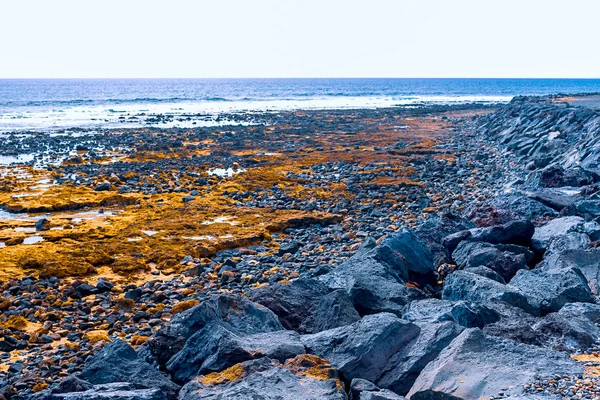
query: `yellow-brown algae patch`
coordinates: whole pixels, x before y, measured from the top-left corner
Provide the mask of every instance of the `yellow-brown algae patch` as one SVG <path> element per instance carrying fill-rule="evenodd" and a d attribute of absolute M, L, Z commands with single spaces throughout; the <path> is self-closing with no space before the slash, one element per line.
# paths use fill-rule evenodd
<path fill-rule="evenodd" d="M 84 333 L 83 338 L 86 339 L 92 343 L 96 343 L 102 341 L 111 342 L 111 340 L 109 336 L 108 335 L 108 331 L 104 330 L 96 330 L 92 331 L 89 331 Z"/>
<path fill-rule="evenodd" d="M 246 373 L 242 364 L 237 364 L 225 370 L 220 372 L 216 372 L 201 376 L 196 379 L 201 383 L 206 386 L 212 386 L 230 383 L 238 380 L 244 377 Z"/>
<path fill-rule="evenodd" d="M 333 379 L 336 381 L 336 386 L 341 390 L 343 390 L 343 386 L 341 382 L 338 378 L 337 372 L 328 361 L 316 356 L 307 354 L 299 355 L 292 359 L 288 359 L 285 363 L 283 367 L 298 375 L 304 376 L 316 380 L 323 381 Z"/>
<path fill-rule="evenodd" d="M 186 300 L 188 301 L 183 301 L 179 303 L 172 307 L 171 313 L 173 314 L 177 314 L 187 310 L 201 303 L 197 300 Z"/>

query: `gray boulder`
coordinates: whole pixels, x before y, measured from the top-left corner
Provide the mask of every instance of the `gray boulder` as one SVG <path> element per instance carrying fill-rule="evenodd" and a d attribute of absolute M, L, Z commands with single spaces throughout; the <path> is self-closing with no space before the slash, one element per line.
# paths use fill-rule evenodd
<path fill-rule="evenodd" d="M 127 382 L 133 384 L 138 388 L 155 389 L 159 389 L 170 399 L 176 399 L 179 386 L 172 382 L 160 372 L 149 364 L 140 358 L 132 347 L 124 341 L 118 339 L 108 344 L 89 361 L 85 365 L 80 375 L 81 379 L 95 385 L 122 382 Z"/>
<path fill-rule="evenodd" d="M 582 217 L 586 220 L 596 218 L 600 216 L 600 200 L 581 200 L 575 202 L 571 205 L 562 210 L 561 215 L 576 215 Z"/>
<path fill-rule="evenodd" d="M 347 293 L 341 290 L 333 292 L 319 280 L 300 278 L 288 284 L 277 283 L 252 291 L 247 297 L 252 301 L 265 306 L 276 314 L 284 327 L 302 333 L 313 333 L 349 324 L 358 321 L 360 317 Z"/>
<path fill-rule="evenodd" d="M 585 277 L 577 268 L 568 268 L 560 270 L 546 271 L 538 269 L 530 270 L 520 270 L 511 281 L 508 286 L 517 289 L 527 297 L 529 303 L 537 309 L 539 309 L 542 315 L 560 310 L 564 304 L 574 302 L 584 302 L 593 303 L 594 299 Z"/>
<path fill-rule="evenodd" d="M 162 368 L 173 355 L 182 350 L 187 340 L 211 321 L 220 321 L 232 332 L 242 334 L 249 334 L 271 332 L 284 329 L 275 314 L 264 306 L 254 303 L 241 296 L 227 295 L 218 295 L 190 309 L 175 315 L 170 322 L 153 334 L 149 341 L 138 349 L 145 358 L 155 360 Z"/>
<path fill-rule="evenodd" d="M 468 272 L 485 277 L 489 279 L 491 279 L 502 284 L 506 284 L 506 281 L 496 272 L 487 267 L 481 266 L 478 267 L 470 268 L 469 267 Z"/>
<path fill-rule="evenodd" d="M 317 278 L 332 290 L 343 289 L 350 297 L 356 310 L 362 315 L 372 314 L 380 312 L 392 312 L 400 316 L 403 306 L 414 300 L 425 298 L 425 293 L 418 289 L 407 286 L 404 277 L 409 276 L 407 261 L 401 254 L 391 249 L 389 242 L 384 246 L 378 246 L 371 249 L 367 248 L 360 251 L 355 255 L 338 266 L 333 271 Z M 423 245 L 417 247 L 422 249 Z"/>
<path fill-rule="evenodd" d="M 515 275 L 518 270 L 527 268 L 526 259 L 525 254 L 517 254 L 510 251 L 504 251 L 496 245 L 482 242 L 462 241 L 457 247 L 452 254 L 452 258 L 459 267 L 463 269 L 468 269 L 482 266 L 487 267 L 496 272 L 507 282 Z"/>
<path fill-rule="evenodd" d="M 589 248 L 591 244 L 591 240 L 587 234 L 579 232 L 570 232 L 565 235 L 557 237 L 550 242 L 543 257 L 547 258 L 548 255 L 558 253 L 569 250 L 585 250 Z"/>
<path fill-rule="evenodd" d="M 208 324 L 202 329 L 188 339 L 183 349 L 173 356 L 165 366 L 175 381 L 179 383 L 185 383 L 196 376 L 224 370 L 238 363 L 259 358 L 266 357 L 282 362 L 297 355 L 306 353 L 298 333 L 284 330 L 246 335 L 236 333 L 231 331 L 221 322 L 216 321 Z"/>
<path fill-rule="evenodd" d="M 532 247 L 537 251 L 545 251 L 550 246 L 551 242 L 571 232 L 577 231 L 581 231 L 585 222 L 583 218 L 575 216 L 571 216 L 567 217 L 563 217 L 554 219 L 539 227 L 535 228 L 535 232 L 532 239 Z"/>
<path fill-rule="evenodd" d="M 544 257 L 538 268 L 542 270 L 551 272 L 555 271 L 559 271 L 570 268 L 577 268 L 584 276 L 591 291 L 595 295 L 600 295 L 600 249 L 595 248 L 587 250 L 567 250 L 560 252 L 554 253 L 548 256 Z"/>
<path fill-rule="evenodd" d="M 442 300 L 433 298 L 415 301 L 405 307 L 402 318 L 411 322 L 423 322 L 436 323 L 450 321 L 468 328 L 477 327 L 482 328 L 486 325 L 498 321 L 500 317 L 498 313 L 485 305 L 466 301 L 456 301 Z"/>
<path fill-rule="evenodd" d="M 494 244 L 511 244 L 528 247 L 534 232 L 534 226 L 529 220 L 519 220 L 509 222 L 505 224 L 482 228 L 476 228 L 460 232 L 447 236 L 443 241 L 445 246 L 450 253 L 453 253 L 456 248 L 462 241 L 467 240 L 474 242 L 484 242 Z"/>
<path fill-rule="evenodd" d="M 456 271 L 447 277 L 444 283 L 444 288 L 442 294 L 442 299 L 447 300 L 464 300 L 479 303 L 504 303 L 518 307 L 531 314 L 535 315 L 539 313 L 539 308 L 529 303 L 527 297 L 515 287 L 504 285 L 500 283 L 482 276 L 470 273 L 466 271 Z"/>
<path fill-rule="evenodd" d="M 200 377 L 191 381 L 182 388 L 178 400 L 300 400 L 346 400 L 347 397 L 335 370 L 331 368 L 327 362 L 316 357 L 307 355 L 302 355 L 288 361 L 283 365 L 267 358 L 249 361 L 234 366 L 220 373 L 215 373 Z"/>
<path fill-rule="evenodd" d="M 407 396 L 412 400 L 439 399 L 470 399 L 489 398 L 503 392 L 506 396 L 523 394 L 523 385 L 530 383 L 539 377 L 551 377 L 556 374 L 568 374 L 577 375 L 583 373 L 583 367 L 570 358 L 568 354 L 554 351 L 501 338 L 487 336 L 477 328 L 465 331 L 450 343 L 435 360 L 428 364 L 419 376 Z"/>
<path fill-rule="evenodd" d="M 389 390 L 380 388 L 371 382 L 363 379 L 356 378 L 351 381 L 350 388 L 350 400 L 405 400 L 405 397 L 396 394 Z"/>
<path fill-rule="evenodd" d="M 301 337 L 308 351 L 326 359 L 347 379 L 361 378 L 369 380 L 379 387 L 401 394 L 406 394 L 422 369 L 442 351 L 464 328 L 452 322 L 432 323 L 411 323 L 399 319 L 392 314 L 384 313 L 364 317 L 361 321 L 352 325 Z"/>
<path fill-rule="evenodd" d="M 365 379 L 376 383 L 389 368 L 388 362 L 391 356 L 398 352 L 419 335 L 420 330 L 418 326 L 412 323 L 405 321 L 390 313 L 382 313 L 366 316 L 354 324 L 310 335 L 302 335 L 302 340 L 308 352 L 316 355 L 327 360 L 348 379 L 359 378 Z"/>
<path fill-rule="evenodd" d="M 53 393 L 45 397 L 44 400 L 167 400 L 166 396 L 159 388 L 147 389 L 138 389 L 135 384 L 124 382 L 113 383 L 100 385 L 93 385 L 89 390 L 66 393 Z"/>

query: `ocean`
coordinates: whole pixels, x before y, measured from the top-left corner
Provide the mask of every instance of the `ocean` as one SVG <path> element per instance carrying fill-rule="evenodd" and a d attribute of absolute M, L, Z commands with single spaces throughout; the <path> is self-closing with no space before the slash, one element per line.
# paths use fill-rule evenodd
<path fill-rule="evenodd" d="M 259 112 L 301 109 L 333 109 L 391 107 L 438 103 L 447 104 L 477 102 L 484 103 L 507 102 L 515 95 L 534 95 L 600 92 L 600 79 L 360 79 L 324 79 L 68 79 L 0 80 L 0 132 L 27 131 L 58 131 L 74 128 L 98 129 L 148 126 L 169 127 L 210 126 L 227 123 L 227 114 L 250 111 Z M 169 115 L 169 119 L 156 118 L 157 115 Z"/>

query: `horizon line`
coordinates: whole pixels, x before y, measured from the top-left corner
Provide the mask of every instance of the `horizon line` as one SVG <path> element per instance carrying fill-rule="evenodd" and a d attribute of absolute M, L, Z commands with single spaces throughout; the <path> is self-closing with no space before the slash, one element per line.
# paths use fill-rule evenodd
<path fill-rule="evenodd" d="M 496 80 L 600 80 L 600 77 L 392 77 L 394 76 L 386 77 L 329 77 L 323 76 L 321 77 L 12 77 L 6 78 L 0 77 L 0 80 L 174 80 L 178 79 L 201 80 L 263 80 L 286 79 L 304 79 L 308 80 L 313 79 L 402 79 L 411 79 L 415 80 L 424 79 L 452 80 L 464 79 L 475 80 L 479 79 Z"/>

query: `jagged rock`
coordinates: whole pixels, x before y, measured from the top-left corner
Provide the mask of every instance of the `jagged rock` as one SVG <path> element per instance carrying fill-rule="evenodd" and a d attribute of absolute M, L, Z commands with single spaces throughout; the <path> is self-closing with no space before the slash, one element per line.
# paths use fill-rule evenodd
<path fill-rule="evenodd" d="M 359 320 L 360 316 L 354 307 L 351 300 L 345 292 L 340 290 L 331 292 L 329 288 L 318 280 L 301 278 L 293 281 L 289 284 L 278 283 L 252 291 L 248 297 L 251 300 L 268 308 L 276 314 L 284 327 L 302 333 L 313 333 L 349 324 Z"/>
<path fill-rule="evenodd" d="M 146 389 L 137 389 L 135 384 L 124 382 L 113 383 L 100 385 L 95 385 L 91 388 L 87 390 L 67 393 L 54 393 L 44 397 L 44 400 L 166 400 L 167 396 L 158 388 Z"/>
<path fill-rule="evenodd" d="M 474 242 L 484 242 L 494 244 L 511 244 L 528 247 L 534 232 L 534 226 L 529 220 L 519 220 L 517 221 L 512 221 L 502 225 L 497 225 L 485 228 L 476 228 L 465 231 L 458 232 L 452 235 L 447 236 L 443 240 L 444 245 L 450 253 L 453 253 L 457 247 L 462 241 L 467 240 Z"/>
<path fill-rule="evenodd" d="M 95 386 L 88 382 L 81 379 L 75 375 L 70 375 L 61 381 L 52 391 L 52 393 L 61 393 L 80 392 L 90 390 Z"/>
<path fill-rule="evenodd" d="M 535 232 L 532 239 L 532 247 L 538 251 L 545 251 L 550 246 L 551 242 L 571 232 L 583 229 L 584 220 L 580 217 L 574 216 L 564 217 L 554 219 L 539 227 L 535 228 Z"/>
<path fill-rule="evenodd" d="M 159 389 L 170 399 L 176 399 L 179 386 L 172 382 L 156 369 L 140 358 L 132 347 L 121 339 L 117 339 L 107 345 L 88 362 L 85 365 L 80 375 L 80 378 L 94 385 L 121 382 L 128 382 L 135 385 L 138 388 L 155 389 Z"/>
<path fill-rule="evenodd" d="M 191 381 L 181 389 L 179 400 L 246 400 L 250 399 L 271 400 L 346 400 L 347 398 L 336 372 L 326 361 L 310 355 L 302 355 L 288 361 L 282 365 L 267 358 L 249 361 L 235 365 L 224 371 L 203 376 Z"/>
<path fill-rule="evenodd" d="M 381 389 L 371 382 L 363 379 L 356 378 L 351 381 L 350 388 L 350 400 L 405 400 L 405 397 L 396 394 L 386 389 Z"/>
<path fill-rule="evenodd" d="M 469 218 L 481 226 L 488 226 L 502 224 L 512 221 L 521 219 L 534 221 L 546 217 L 555 217 L 559 215 L 557 211 L 519 192 L 514 192 L 507 194 L 501 194 L 482 206 L 474 207 L 467 213 Z"/>
<path fill-rule="evenodd" d="M 527 193 L 531 198 L 544 204 L 558 211 L 562 211 L 565 208 L 570 206 L 576 202 L 585 198 L 581 193 L 581 189 L 577 187 L 562 187 L 560 188 L 544 188 L 535 190 Z"/>
<path fill-rule="evenodd" d="M 495 303 L 501 302 L 518 307 L 527 312 L 535 315 L 539 313 L 539 308 L 529 303 L 527 297 L 520 291 L 516 288 L 509 285 L 505 285 L 490 279 L 464 271 L 456 271 L 446 278 L 442 295 L 442 299 L 447 300 L 465 300 L 473 302 L 482 303 L 490 302 Z"/>
<path fill-rule="evenodd" d="M 583 274 L 576 268 L 561 269 L 563 270 L 545 271 L 539 269 L 519 271 L 507 286 L 517 289 L 527 297 L 528 302 L 540 311 L 542 315 L 560 310 L 564 304 L 574 302 L 586 302 L 593 303 L 594 299 Z"/>
<path fill-rule="evenodd" d="M 348 326 L 333 329 L 315 334 L 302 336 L 302 340 L 308 352 L 328 360 L 338 370 L 348 379 L 361 378 L 377 383 L 378 380 L 387 369 L 389 359 L 419 335 L 420 328 L 412 323 L 405 321 L 390 313 L 381 313 L 363 317 L 360 321 Z"/>
<path fill-rule="evenodd" d="M 404 258 L 402 254 L 395 251 L 390 246 L 390 242 L 383 241 L 382 246 L 377 246 L 373 248 L 365 248 L 338 266 L 331 272 L 317 278 L 332 290 L 342 289 L 348 293 L 357 311 L 362 315 L 384 312 L 391 312 L 401 315 L 402 307 L 414 300 L 425 298 L 425 293 L 418 289 L 407 286 L 403 277 L 409 276 L 409 269 L 406 261 L 416 257 Z M 427 251 L 421 244 L 416 247 Z M 400 240 L 406 240 L 406 236 Z"/>
<path fill-rule="evenodd" d="M 525 254 L 518 254 L 508 251 L 503 251 L 495 245 L 487 243 L 481 242 L 462 241 L 457 247 L 452 254 L 452 258 L 459 267 L 463 269 L 467 269 L 484 266 L 498 273 L 505 281 L 509 281 L 516 273 L 519 270 L 527 267 Z"/>
<path fill-rule="evenodd" d="M 174 316 L 169 323 L 153 334 L 151 338 L 139 350 L 144 357 L 155 360 L 163 367 L 171 357 L 182 349 L 189 338 L 211 321 L 220 321 L 232 332 L 242 334 L 252 334 L 284 330 L 276 315 L 266 307 L 252 302 L 241 296 L 227 295 L 219 295 Z"/>
<path fill-rule="evenodd" d="M 596 218 L 600 216 L 600 200 L 581 200 L 575 202 L 561 211 L 562 215 L 572 216 L 574 215 L 582 217 L 586 220 Z"/>
<path fill-rule="evenodd" d="M 536 331 L 540 338 L 541 343 L 556 350 L 564 351 L 572 353 L 579 352 L 586 350 L 592 346 L 600 336 L 600 329 L 595 323 L 600 320 L 600 314 L 595 318 L 590 315 L 600 313 L 600 307 L 594 304 L 580 303 L 566 304 L 559 312 L 551 313 L 533 325 L 533 329 Z M 587 306 L 587 309 L 581 306 Z"/>
<path fill-rule="evenodd" d="M 557 253 L 569 250 L 584 250 L 590 247 L 591 243 L 591 240 L 587 234 L 578 232 L 570 232 L 565 235 L 557 237 L 550 242 L 548 246 L 544 255 L 545 260 L 550 254 Z"/>
<path fill-rule="evenodd" d="M 405 307 L 402 318 L 411 322 L 423 322 L 436 323 L 448 321 L 454 322 L 464 327 L 470 328 L 475 327 L 483 328 L 486 325 L 498 321 L 500 317 L 497 312 L 481 304 L 464 301 L 454 301 L 435 299 L 426 299 L 412 302 Z"/>
<path fill-rule="evenodd" d="M 298 333 L 284 330 L 247 335 L 237 334 L 229 330 L 227 326 L 218 321 L 209 323 L 203 328 L 188 339 L 183 349 L 173 356 L 165 366 L 175 381 L 179 383 L 185 383 L 196 376 L 224 370 L 238 363 L 254 359 L 265 357 L 282 362 L 299 354 L 306 353 Z"/>
<path fill-rule="evenodd" d="M 570 186 L 571 187 L 579 187 L 594 184 L 594 174 L 579 167 L 568 168 L 564 168 L 558 165 L 554 164 L 537 170 L 530 174 L 526 180 L 526 184 L 533 187 L 542 187 L 553 188 Z"/>
<path fill-rule="evenodd" d="M 559 271 L 570 268 L 577 268 L 585 276 L 588 286 L 594 295 L 600 295 L 600 249 L 590 249 L 588 250 L 567 250 L 551 254 L 545 258 L 540 264 L 538 268 L 542 270 L 551 272 L 555 271 Z"/>
<path fill-rule="evenodd" d="M 494 271 L 489 268 L 482 266 L 479 267 L 469 268 L 468 272 L 485 277 L 489 279 L 491 279 L 502 284 L 506 284 L 506 282 L 498 273 Z"/>
<path fill-rule="evenodd" d="M 299 249 L 299 243 L 295 241 L 290 241 L 292 242 L 282 243 L 278 251 L 278 255 L 282 256 L 285 254 L 295 254 Z"/>
<path fill-rule="evenodd" d="M 308 351 L 326 359 L 348 379 L 361 378 L 374 382 L 379 387 L 391 390 L 396 393 L 403 394 L 407 392 L 421 370 L 455 337 L 464 329 L 453 322 L 431 323 L 419 323 L 415 324 L 402 320 L 388 313 L 367 316 L 355 324 L 311 335 L 306 335 L 301 338 Z"/>
<path fill-rule="evenodd" d="M 436 268 L 442 264 L 450 262 L 449 254 L 442 243 L 443 238 L 454 233 L 470 229 L 476 226 L 470 221 L 450 213 L 440 215 L 428 218 L 425 223 L 418 228 L 415 232 L 415 236 L 431 251 L 433 258 L 433 263 Z"/>
<path fill-rule="evenodd" d="M 523 394 L 523 385 L 531 383 L 536 378 L 551 377 L 556 374 L 570 374 L 577 375 L 583 373 L 583 367 L 570 358 L 567 354 L 486 335 L 475 327 L 465 331 L 456 338 L 441 352 L 437 358 L 424 368 L 407 396 L 412 400 L 439 399 L 475 399 L 496 396 L 502 392 L 509 396 Z"/>

